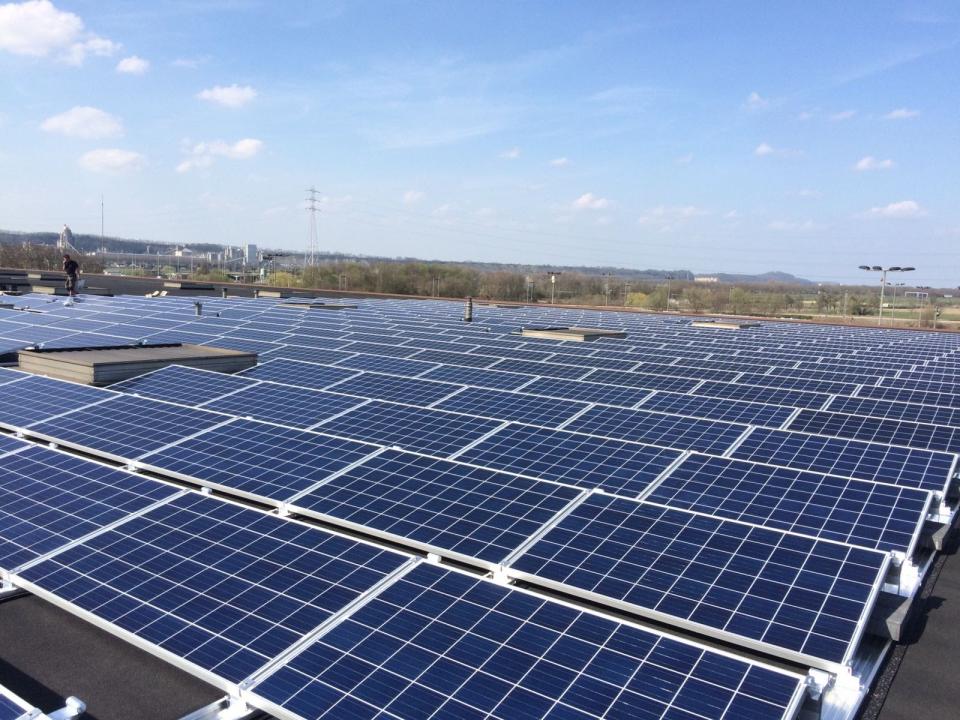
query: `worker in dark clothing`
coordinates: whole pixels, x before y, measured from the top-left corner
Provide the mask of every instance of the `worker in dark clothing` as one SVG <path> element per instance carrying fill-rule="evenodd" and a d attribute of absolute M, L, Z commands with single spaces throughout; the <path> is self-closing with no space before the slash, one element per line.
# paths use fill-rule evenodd
<path fill-rule="evenodd" d="M 71 258 L 69 254 L 63 254 L 63 270 L 66 275 L 66 289 L 71 297 L 77 297 L 77 286 L 79 279 L 79 266 L 77 262 Z"/>

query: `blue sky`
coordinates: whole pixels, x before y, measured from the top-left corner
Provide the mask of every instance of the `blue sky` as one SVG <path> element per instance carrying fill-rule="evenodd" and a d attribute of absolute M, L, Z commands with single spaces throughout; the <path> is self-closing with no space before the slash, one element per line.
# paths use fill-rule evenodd
<path fill-rule="evenodd" d="M 915 264 L 912 282 L 947 287 L 960 285 L 956 248 L 960 240 L 960 6 L 955 2 L 427 2 L 282 2 L 177 0 L 157 3 L 66 0 L 0 4 L 0 229 L 99 231 L 100 194 L 105 196 L 107 234 L 175 242 L 253 242 L 266 247 L 305 248 L 309 231 L 304 190 L 315 185 L 321 197 L 320 248 L 379 255 L 552 264 L 579 264 L 753 272 L 777 269 L 824 281 L 863 280 L 857 264 Z"/>

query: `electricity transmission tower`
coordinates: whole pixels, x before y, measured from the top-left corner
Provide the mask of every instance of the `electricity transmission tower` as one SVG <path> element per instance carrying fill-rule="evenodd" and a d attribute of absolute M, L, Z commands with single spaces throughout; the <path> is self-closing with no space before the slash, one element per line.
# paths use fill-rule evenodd
<path fill-rule="evenodd" d="M 319 256 L 318 228 L 316 220 L 316 215 L 320 210 L 318 203 L 317 190 L 312 186 L 305 192 L 310 193 L 306 199 L 307 204 L 306 209 L 310 214 L 309 227 L 309 235 L 307 251 L 305 258 L 305 266 L 313 266 L 317 264 Z"/>

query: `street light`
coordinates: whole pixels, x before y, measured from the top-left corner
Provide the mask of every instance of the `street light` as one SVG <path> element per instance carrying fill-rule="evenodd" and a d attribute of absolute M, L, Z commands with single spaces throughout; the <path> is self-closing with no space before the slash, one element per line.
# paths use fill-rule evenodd
<path fill-rule="evenodd" d="M 914 267 L 906 266 L 905 267 L 897 266 L 884 267 L 877 265 L 872 266 L 862 265 L 858 268 L 866 271 L 881 272 L 881 291 L 878 318 L 878 326 L 882 325 L 882 314 L 885 288 L 886 284 L 886 277 L 888 272 L 904 272 L 916 270 Z"/>

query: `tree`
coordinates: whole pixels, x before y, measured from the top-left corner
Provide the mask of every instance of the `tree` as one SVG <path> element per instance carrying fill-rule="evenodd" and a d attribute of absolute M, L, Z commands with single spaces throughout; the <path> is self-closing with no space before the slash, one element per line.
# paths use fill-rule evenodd
<path fill-rule="evenodd" d="M 704 287 L 693 286 L 689 286 L 683 289 L 682 296 L 692 310 L 697 313 L 703 312 L 712 306 L 712 302 L 713 298 L 710 290 Z"/>

